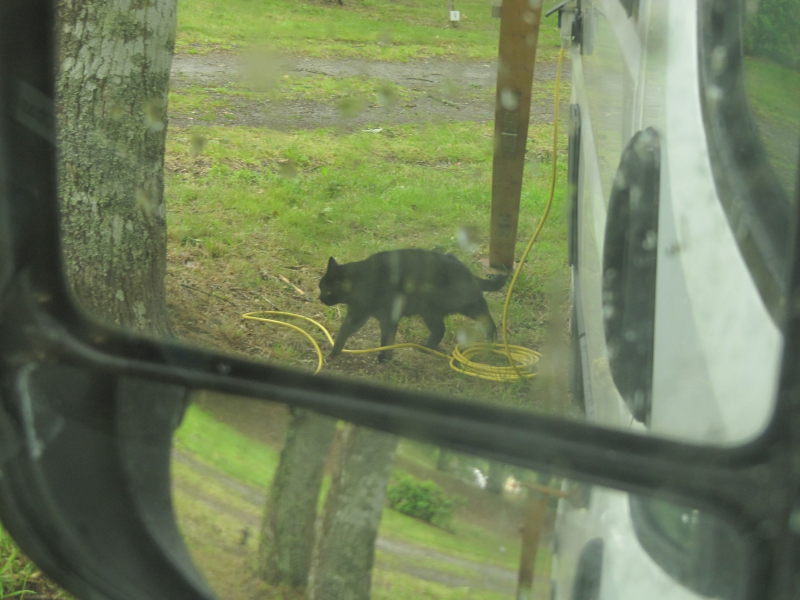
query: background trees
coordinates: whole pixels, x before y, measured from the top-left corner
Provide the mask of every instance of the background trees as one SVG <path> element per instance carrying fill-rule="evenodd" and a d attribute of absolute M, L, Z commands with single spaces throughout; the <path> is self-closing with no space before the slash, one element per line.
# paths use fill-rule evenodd
<path fill-rule="evenodd" d="M 749 54 L 769 58 L 784 66 L 791 68 L 796 68 L 800 66 L 800 37 L 797 33 L 797 24 L 800 19 L 800 0 L 755 0 L 747 3 L 749 16 L 745 25 L 746 43 L 746 49 Z"/>

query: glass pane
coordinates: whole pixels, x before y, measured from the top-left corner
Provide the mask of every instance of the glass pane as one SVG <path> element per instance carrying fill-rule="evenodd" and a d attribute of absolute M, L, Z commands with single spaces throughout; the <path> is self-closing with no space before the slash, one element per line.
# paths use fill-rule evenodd
<path fill-rule="evenodd" d="M 584 1 L 580 19 L 541 20 L 533 83 L 523 81 L 540 7 L 526 0 L 505 0 L 500 11 L 485 0 L 463 0 L 450 7 L 422 0 L 268 3 L 179 0 L 133 10 L 122 2 L 61 6 L 58 88 L 61 202 L 66 269 L 77 298 L 95 317 L 125 328 L 307 372 L 329 374 L 572 418 L 702 443 L 737 444 L 762 432 L 772 413 L 782 345 L 780 278 L 769 256 L 755 267 L 739 234 L 758 218 L 726 216 L 727 198 L 709 166 L 713 135 L 699 105 L 714 93 L 702 87 L 695 41 L 714 32 L 665 2 Z M 782 182 L 790 184 L 796 156 L 784 152 L 796 116 L 795 67 L 747 38 L 746 74 L 755 117 L 766 138 Z M 567 104 L 581 124 L 573 143 L 577 206 L 568 207 Z M 574 215 L 575 262 L 567 264 L 568 208 Z M 761 39 L 762 18 L 747 12 L 752 40 Z M 387 352 L 374 349 L 391 343 L 424 345 Z M 547 219 L 526 260 L 524 250 L 547 213 Z M 558 65 L 561 44 L 567 51 L 559 84 Z M 557 90 L 561 130 L 553 130 Z M 504 271 L 509 262 L 520 269 L 515 279 Z"/>
<path fill-rule="evenodd" d="M 567 480 L 339 422 L 312 413 L 263 402 L 201 392 L 197 395 L 173 441 L 172 484 L 178 523 L 195 563 L 221 598 L 349 598 L 548 599 L 589 598 L 601 588 L 612 597 L 667 598 L 739 598 L 747 586 L 746 554 L 739 533 L 711 515 L 657 498 L 634 497 L 620 491 Z"/>

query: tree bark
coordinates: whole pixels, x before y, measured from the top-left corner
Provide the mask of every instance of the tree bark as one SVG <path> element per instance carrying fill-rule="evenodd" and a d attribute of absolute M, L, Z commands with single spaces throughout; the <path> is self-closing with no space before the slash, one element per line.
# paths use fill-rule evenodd
<path fill-rule="evenodd" d="M 167 94 L 176 20 L 176 0 L 108 0 L 104 1 L 58 0 L 59 70 L 57 81 L 57 127 L 61 153 L 59 178 L 65 265 L 71 287 L 83 306 L 104 321 L 142 331 L 164 334 L 168 331 L 164 287 L 166 259 L 166 228 L 163 189 L 163 166 L 167 113 Z"/>
<path fill-rule="evenodd" d="M 308 578 L 314 541 L 314 526 L 317 514 L 317 504 L 327 456 L 336 428 L 336 420 L 306 410 L 296 409 L 287 432 L 278 467 L 271 485 L 264 513 L 259 544 L 260 577 L 273 585 L 282 584 L 304 589 Z"/>
<path fill-rule="evenodd" d="M 307 594 L 307 600 L 370 600 L 371 572 L 374 561 L 374 545 L 380 521 L 391 464 L 398 441 L 396 436 L 361 427 L 352 426 L 346 434 L 322 517 L 319 523 Z"/>

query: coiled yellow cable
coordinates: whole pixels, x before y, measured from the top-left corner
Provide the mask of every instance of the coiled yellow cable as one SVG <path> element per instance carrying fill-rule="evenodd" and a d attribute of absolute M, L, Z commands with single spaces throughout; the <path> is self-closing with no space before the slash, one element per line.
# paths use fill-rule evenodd
<path fill-rule="evenodd" d="M 450 365 L 455 371 L 468 375 L 494 381 L 505 381 L 519 378 L 518 371 L 524 379 L 535 376 L 533 369 L 540 356 L 538 352 L 519 346 L 509 345 L 507 350 L 502 345 L 486 343 L 475 343 L 463 348 L 457 345 L 451 356 L 431 348 L 416 343 L 401 343 L 392 345 L 365 349 L 343 349 L 342 353 L 355 354 L 366 354 L 390 349 L 413 348 L 449 360 Z M 317 354 L 317 364 L 315 374 L 321 370 L 324 364 L 323 352 L 315 339 L 305 330 L 291 323 L 269 317 L 297 318 L 312 324 L 321 331 L 330 345 L 334 343 L 333 337 L 327 328 L 317 321 L 304 315 L 280 311 L 258 311 L 244 314 L 241 318 L 284 326 L 302 334 L 311 344 Z M 508 357 L 509 351 L 514 362 L 512 366 L 497 366 L 471 360 L 476 354 L 488 353 Z"/>

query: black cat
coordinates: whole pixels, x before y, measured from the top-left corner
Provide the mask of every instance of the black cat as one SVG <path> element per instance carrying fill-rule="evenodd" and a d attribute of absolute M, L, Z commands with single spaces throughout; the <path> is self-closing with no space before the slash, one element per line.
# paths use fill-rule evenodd
<path fill-rule="evenodd" d="M 421 315 L 430 333 L 425 345 L 435 348 L 441 340 L 445 331 L 444 316 L 459 313 L 482 322 L 490 339 L 496 336 L 496 327 L 481 291 L 497 291 L 505 284 L 506 276 L 483 279 L 475 276 L 453 255 L 418 249 L 404 249 L 376 253 L 362 261 L 340 264 L 331 256 L 326 271 L 319 283 L 321 301 L 328 305 L 343 303 L 348 307 L 346 316 L 336 337 L 331 359 L 339 354 L 348 338 L 362 327 L 369 317 L 374 317 L 380 322 L 382 346 L 393 344 L 398 322 L 402 316 Z M 384 361 L 390 357 L 390 351 L 381 351 L 379 360 Z"/>

